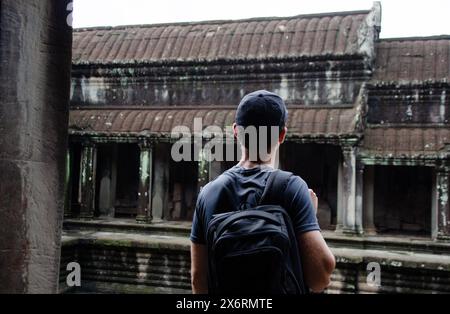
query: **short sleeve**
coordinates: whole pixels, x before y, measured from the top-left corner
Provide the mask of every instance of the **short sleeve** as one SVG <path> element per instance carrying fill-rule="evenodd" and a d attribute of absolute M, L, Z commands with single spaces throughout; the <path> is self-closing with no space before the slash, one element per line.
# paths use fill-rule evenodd
<path fill-rule="evenodd" d="M 191 232 L 190 239 L 193 243 L 200 244 L 206 244 L 205 234 L 203 220 L 204 222 L 204 211 L 201 192 L 200 194 L 197 201 L 196 206 L 194 213 Z"/>
<path fill-rule="evenodd" d="M 294 229 L 297 234 L 312 231 L 320 231 L 320 229 L 315 210 L 309 193 L 309 189 L 305 181 L 298 176 L 292 176 L 286 188 L 286 200 L 288 203 L 286 207 L 291 217 Z"/>

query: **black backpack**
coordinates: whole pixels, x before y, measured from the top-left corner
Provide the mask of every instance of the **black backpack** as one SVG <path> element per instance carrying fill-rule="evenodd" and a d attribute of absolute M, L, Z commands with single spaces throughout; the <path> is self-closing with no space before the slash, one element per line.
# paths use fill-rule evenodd
<path fill-rule="evenodd" d="M 296 237 L 289 215 L 279 204 L 292 173 L 276 170 L 270 174 L 264 191 L 258 206 L 250 209 L 234 211 L 214 215 L 208 225 L 207 232 L 208 259 L 209 265 L 208 274 L 209 294 L 305 294 L 308 290 L 304 282 Z"/>

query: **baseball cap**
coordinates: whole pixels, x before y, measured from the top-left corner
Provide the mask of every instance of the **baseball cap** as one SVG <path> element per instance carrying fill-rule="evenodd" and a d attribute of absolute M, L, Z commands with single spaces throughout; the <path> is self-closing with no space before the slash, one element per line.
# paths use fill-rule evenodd
<path fill-rule="evenodd" d="M 259 90 L 246 95 L 241 101 L 236 112 L 236 124 L 243 127 L 252 126 L 258 127 L 263 126 L 276 126 L 283 127 L 286 125 L 288 112 L 284 101 L 279 95 L 265 90 Z"/>

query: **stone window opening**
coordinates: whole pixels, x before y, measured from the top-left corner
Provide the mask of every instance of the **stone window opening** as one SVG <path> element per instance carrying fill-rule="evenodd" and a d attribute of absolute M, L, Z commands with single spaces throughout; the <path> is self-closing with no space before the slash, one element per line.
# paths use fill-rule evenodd
<path fill-rule="evenodd" d="M 432 182 L 432 168 L 428 167 L 398 166 L 374 166 L 374 195 L 373 199 L 374 213 L 374 223 L 377 234 L 394 235 L 404 235 L 427 236 L 431 235 Z"/>

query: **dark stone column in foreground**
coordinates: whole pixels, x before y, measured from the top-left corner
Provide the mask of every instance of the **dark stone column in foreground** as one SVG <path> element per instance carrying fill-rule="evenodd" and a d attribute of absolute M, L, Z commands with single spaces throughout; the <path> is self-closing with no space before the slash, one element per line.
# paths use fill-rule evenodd
<path fill-rule="evenodd" d="M 65 160 L 67 148 L 67 130 L 70 87 L 71 51 L 71 28 L 67 23 L 67 7 L 69 1 L 15 0 L 1 0 L 0 5 L 0 224 L 0 293 L 57 293 L 58 287 L 61 231 L 64 203 Z"/>

